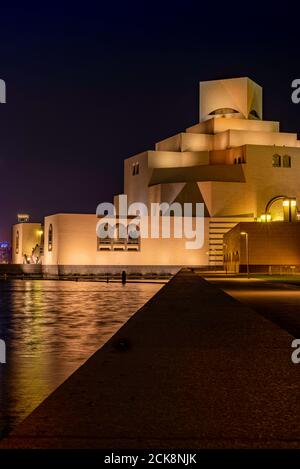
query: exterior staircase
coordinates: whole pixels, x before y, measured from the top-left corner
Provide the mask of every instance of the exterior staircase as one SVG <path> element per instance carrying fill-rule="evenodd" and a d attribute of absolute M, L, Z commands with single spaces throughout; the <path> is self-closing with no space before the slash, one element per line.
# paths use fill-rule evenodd
<path fill-rule="evenodd" d="M 223 238 L 225 234 L 237 224 L 244 221 L 253 221 L 253 217 L 212 217 L 209 222 L 209 266 L 213 268 L 219 269 L 223 267 L 224 261 L 223 253 L 224 249 L 224 243 Z"/>

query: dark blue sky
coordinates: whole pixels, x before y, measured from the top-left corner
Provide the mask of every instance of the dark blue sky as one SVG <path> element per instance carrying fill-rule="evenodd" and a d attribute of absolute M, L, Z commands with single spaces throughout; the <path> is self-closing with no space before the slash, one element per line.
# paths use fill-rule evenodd
<path fill-rule="evenodd" d="M 261 2 L 223 2 L 221 6 L 216 2 L 184 1 L 156 1 L 146 2 L 140 1 L 91 2 L 48 4 L 27 2 L 26 7 L 0 7 L 0 77 L 7 83 L 7 104 L 0 106 L 0 161 L 1 179 L 0 240 L 9 239 L 11 225 L 19 211 L 29 212 L 34 220 L 42 220 L 44 215 L 59 212 L 94 212 L 98 202 L 111 200 L 113 194 L 123 190 L 123 159 L 141 151 L 152 148 L 155 142 L 184 129 L 198 120 L 198 81 L 203 80 L 241 76 L 249 76 L 264 87 L 264 119 L 282 120 L 282 131 L 300 131 L 300 105 L 291 104 L 291 80 L 300 76 L 298 44 L 300 39 L 299 24 L 300 7 Z"/>

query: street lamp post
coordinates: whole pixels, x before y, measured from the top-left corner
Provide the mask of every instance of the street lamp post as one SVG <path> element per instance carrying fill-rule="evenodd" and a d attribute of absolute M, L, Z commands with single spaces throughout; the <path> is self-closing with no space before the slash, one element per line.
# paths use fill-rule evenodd
<path fill-rule="evenodd" d="M 226 274 L 227 276 L 227 260 L 225 259 L 225 255 L 227 244 L 225 243 L 223 243 L 223 253 L 224 265 Z"/>
<path fill-rule="evenodd" d="M 248 280 L 250 278 L 249 263 L 249 247 L 248 236 L 248 232 L 243 231 L 239 233 L 241 236 L 245 236 L 246 250 L 247 268 L 247 276 Z"/>

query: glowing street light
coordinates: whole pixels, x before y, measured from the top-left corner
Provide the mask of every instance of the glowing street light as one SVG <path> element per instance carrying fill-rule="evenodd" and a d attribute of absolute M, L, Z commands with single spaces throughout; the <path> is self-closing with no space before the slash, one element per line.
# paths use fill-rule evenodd
<path fill-rule="evenodd" d="M 270 222 L 272 219 L 271 214 L 267 213 L 265 213 L 261 215 L 260 220 L 262 222 Z"/>
<path fill-rule="evenodd" d="M 249 265 L 249 248 L 248 237 L 248 233 L 244 231 L 240 232 L 241 237 L 242 236 L 245 236 L 246 247 L 246 251 L 247 267 L 247 276 L 248 280 L 250 278 Z"/>

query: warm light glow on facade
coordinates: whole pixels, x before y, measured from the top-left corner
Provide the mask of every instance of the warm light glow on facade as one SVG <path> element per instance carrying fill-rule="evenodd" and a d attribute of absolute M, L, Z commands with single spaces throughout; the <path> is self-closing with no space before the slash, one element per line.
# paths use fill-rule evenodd
<path fill-rule="evenodd" d="M 283 202 L 283 206 L 286 207 L 290 206 L 292 207 L 296 207 L 296 200 L 294 199 L 285 199 Z"/>
<path fill-rule="evenodd" d="M 260 221 L 263 222 L 270 222 L 272 219 L 271 214 L 262 214 L 260 218 Z"/>
<path fill-rule="evenodd" d="M 39 254 L 45 273 L 58 272 L 58 265 L 61 272 L 73 273 L 106 272 L 110 267 L 117 270 L 127 266 L 137 273 L 144 265 L 143 272 L 159 271 L 160 265 L 167 272 L 174 272 L 178 266 L 214 266 L 222 268 L 225 262 L 235 270 L 247 260 L 241 260 L 240 244 L 243 251 L 250 238 L 250 259 L 253 263 L 252 251 L 256 242 L 252 235 L 252 227 L 243 226 L 236 231 L 237 244 L 234 250 L 230 248 L 223 249 L 223 237 L 239 223 L 270 222 L 268 226 L 253 224 L 253 230 L 271 237 L 277 222 L 300 222 L 296 201 L 300 199 L 300 141 L 295 133 L 280 132 L 279 121 L 263 121 L 262 88 L 247 77 L 240 78 L 200 82 L 199 121 L 189 128 L 156 143 L 155 148 L 127 158 L 124 163 L 124 185 L 122 193 L 114 196 L 114 207 L 116 215 L 120 215 L 121 197 L 126 196 L 127 206 L 143 203 L 150 213 L 152 204 L 174 204 L 184 209 L 186 202 L 194 207 L 200 203 L 204 205 L 204 244 L 196 250 L 186 249 L 186 236 L 176 237 L 172 231 L 169 237 L 147 237 L 142 234 L 139 244 L 132 239 L 121 237 L 114 243 L 97 237 L 96 228 L 98 221 L 93 206 L 90 214 L 75 214 L 60 213 L 47 216 L 42 224 L 29 223 L 29 215 L 19 213 L 18 222 L 13 228 L 12 251 L 12 261 L 17 264 L 24 263 L 24 255 L 31 257 L 38 244 L 41 248 Z M 267 252 L 258 253 L 257 263 L 268 264 Z M 277 253 L 278 264 L 287 262 Z M 194 224 L 197 220 L 194 211 L 191 220 Z M 266 246 L 272 243 L 266 238 Z M 292 264 L 300 264 L 292 258 Z"/>

